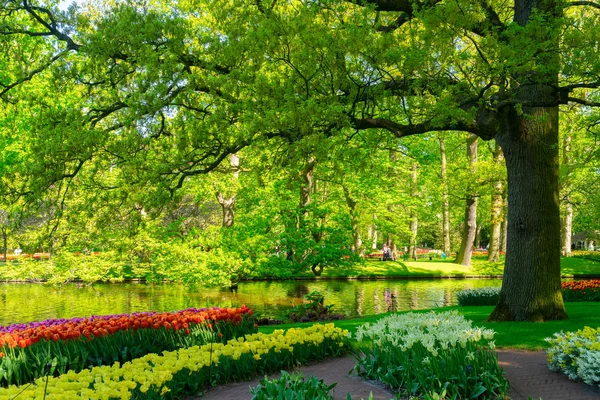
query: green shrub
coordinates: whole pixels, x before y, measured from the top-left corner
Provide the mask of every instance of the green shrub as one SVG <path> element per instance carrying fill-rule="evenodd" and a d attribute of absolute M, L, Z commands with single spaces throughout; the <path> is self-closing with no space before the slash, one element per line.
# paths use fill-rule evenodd
<path fill-rule="evenodd" d="M 260 381 L 259 385 L 250 389 L 252 396 L 252 400 L 271 400 L 275 399 L 296 400 L 332 400 L 333 398 L 329 393 L 336 385 L 337 383 L 327 386 L 324 381 L 313 376 L 305 380 L 302 373 L 294 373 L 291 375 L 285 371 L 281 371 L 281 375 L 279 379 L 265 379 Z"/>
<path fill-rule="evenodd" d="M 552 338 L 545 339 L 551 345 L 546 351 L 548 355 L 548 364 L 550 370 L 557 371 L 561 371 L 573 380 L 582 380 L 586 383 L 600 389 L 600 328 L 596 329 L 587 327 L 576 332 L 565 332 L 555 333 Z"/>
<path fill-rule="evenodd" d="M 345 318 L 342 314 L 332 314 L 331 309 L 333 305 L 324 306 L 324 297 L 319 291 L 314 291 L 303 297 L 308 301 L 308 303 L 304 303 L 292 308 L 287 314 L 287 318 L 292 322 L 301 322 L 322 321 L 337 320 Z"/>
<path fill-rule="evenodd" d="M 459 291 L 456 296 L 459 306 L 493 306 L 497 304 L 501 287 L 485 287 L 487 288 L 470 289 Z"/>

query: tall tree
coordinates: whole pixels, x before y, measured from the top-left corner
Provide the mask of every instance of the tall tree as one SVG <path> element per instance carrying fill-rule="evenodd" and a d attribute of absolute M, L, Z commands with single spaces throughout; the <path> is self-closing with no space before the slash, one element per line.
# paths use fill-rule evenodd
<path fill-rule="evenodd" d="M 447 164 L 445 144 L 445 138 L 441 134 L 438 138 L 440 147 L 441 165 L 442 197 L 443 195 L 442 210 L 442 226 L 443 246 L 443 250 L 448 256 L 451 252 L 450 241 L 450 213 L 447 170 Z"/>
<path fill-rule="evenodd" d="M 467 177 L 467 181 L 465 195 L 465 207 L 463 229 L 460 248 L 457 254 L 456 262 L 466 266 L 470 266 L 473 248 L 477 233 L 477 209 L 478 195 L 475 188 L 476 184 L 475 177 L 477 165 L 478 135 L 470 134 L 466 140 L 467 158 L 469 162 L 469 172 Z"/>
<path fill-rule="evenodd" d="M 499 260 L 501 239 L 502 215 L 504 184 L 504 179 L 499 178 L 492 182 L 493 188 L 492 186 L 490 217 L 490 235 L 488 253 L 488 261 L 493 262 L 498 262 Z M 503 160 L 502 150 L 495 141 L 490 147 L 496 172 L 494 175 L 499 176 L 499 167 Z"/>
<path fill-rule="evenodd" d="M 566 318 L 560 291 L 560 220 L 558 200 L 558 104 L 600 105 L 594 97 L 600 73 L 595 37 L 598 27 L 595 14 L 587 10 L 600 8 L 597 3 L 516 0 L 512 3 L 370 0 L 357 4 L 340 0 L 321 2 L 179 2 L 174 6 L 154 2 L 139 8 L 124 4 L 77 19 L 57 18 L 52 11 L 26 1 L 9 0 L 0 14 L 3 41 L 19 40 L 27 45 L 22 53 L 31 57 L 36 42 L 44 43 L 40 64 L 24 70 L 14 67 L 4 76 L 1 96 L 10 102 L 28 90 L 35 94 L 52 93 L 55 99 L 31 96 L 29 105 L 35 109 L 26 145 L 39 156 L 28 168 L 23 191 L 40 190 L 109 159 L 120 165 L 123 181 L 152 182 L 158 192 L 171 193 L 182 188 L 190 178 L 212 170 L 228 157 L 253 143 L 280 136 L 294 142 L 310 135 L 323 141 L 344 131 L 384 130 L 398 138 L 434 131 L 462 131 L 498 141 L 505 155 L 508 175 L 508 238 L 506 264 L 500 301 L 491 317 L 495 320 L 549 320 Z M 42 90 L 35 86 L 48 79 Z"/>
<path fill-rule="evenodd" d="M 417 209 L 419 192 L 418 191 L 418 163 L 413 163 L 411 170 L 410 178 L 411 186 L 411 194 L 412 202 L 410 210 L 410 241 L 409 252 L 412 259 L 416 260 L 418 256 L 417 253 L 418 241 L 417 243 L 418 231 L 418 213 Z"/>

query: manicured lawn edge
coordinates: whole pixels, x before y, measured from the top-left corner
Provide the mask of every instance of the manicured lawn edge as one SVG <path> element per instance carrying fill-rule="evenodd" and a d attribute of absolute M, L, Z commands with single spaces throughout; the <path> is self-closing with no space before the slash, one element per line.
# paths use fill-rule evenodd
<path fill-rule="evenodd" d="M 473 321 L 473 325 L 493 329 L 496 333 L 494 340 L 498 348 L 539 351 L 549 347 L 544 339 L 560 331 L 576 331 L 587 326 L 595 328 L 600 327 L 600 303 L 582 302 L 565 304 L 569 319 L 565 320 L 539 323 L 533 322 L 484 322 L 493 310 L 492 306 L 474 306 L 464 307 L 454 306 L 437 308 L 432 310 L 441 312 L 456 309 L 468 319 Z M 367 322 L 373 322 L 391 313 L 383 313 L 385 314 L 369 315 L 358 318 L 335 321 L 335 326 L 346 329 L 352 333 L 356 331 L 357 327 Z M 315 323 L 300 323 L 298 324 L 289 324 L 266 326 L 259 327 L 259 332 L 269 333 L 277 329 L 287 329 L 293 327 L 307 327 Z M 420 313 L 432 311 L 428 309 L 411 311 Z"/>

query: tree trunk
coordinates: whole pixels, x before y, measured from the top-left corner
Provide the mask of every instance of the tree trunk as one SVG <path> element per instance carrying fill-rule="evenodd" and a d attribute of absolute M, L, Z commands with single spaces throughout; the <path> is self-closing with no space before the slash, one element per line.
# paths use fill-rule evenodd
<path fill-rule="evenodd" d="M 503 218 L 501 226 L 500 251 L 502 253 L 506 253 L 507 245 L 508 221 L 508 207 L 507 194 L 505 189 L 505 193 L 503 193 L 502 202 L 503 200 L 502 207 L 502 218 Z"/>
<path fill-rule="evenodd" d="M 236 194 L 234 194 L 228 197 L 223 193 L 218 190 L 215 195 L 218 201 L 222 208 L 223 219 L 222 226 L 228 228 L 234 225 L 235 208 Z M 237 180 L 239 176 L 239 157 L 234 154 L 230 154 L 230 168 L 232 173 L 235 180 Z"/>
<path fill-rule="evenodd" d="M 470 179 L 467 187 L 465 213 L 461 244 L 455 262 L 467 266 L 471 266 L 471 261 L 473 246 L 475 240 L 477 228 L 477 196 L 474 192 L 472 182 L 475 177 L 477 158 L 477 142 L 478 136 L 471 134 L 467 139 L 467 157 L 469 161 L 470 169 Z"/>
<path fill-rule="evenodd" d="M 307 207 L 311 202 L 311 190 L 313 187 L 313 177 L 315 162 L 315 158 L 311 156 L 306 166 L 302 172 L 301 178 L 302 182 L 301 187 L 300 208 L 302 209 L 302 218 L 306 218 L 308 215 L 308 211 Z"/>
<path fill-rule="evenodd" d="M 344 194 L 349 211 L 351 219 L 351 224 L 353 244 L 353 249 L 356 254 L 360 254 L 362 247 L 362 241 L 359 226 L 359 222 L 357 210 L 357 201 L 352 198 L 350 194 L 349 189 L 345 186 L 343 187 Z"/>
<path fill-rule="evenodd" d="M 573 207 L 571 203 L 567 203 L 565 207 L 565 214 L 563 222 L 563 241 L 562 256 L 570 256 L 571 254 L 572 240 L 571 242 L 572 234 L 573 211 Z"/>
<path fill-rule="evenodd" d="M 474 245 L 475 248 L 481 248 L 481 231 L 482 227 L 481 224 L 477 223 L 476 224 L 476 231 Z"/>
<path fill-rule="evenodd" d="M 417 192 L 418 184 L 418 179 L 417 170 L 418 166 L 415 162 L 412 167 L 411 176 L 411 196 L 413 199 L 413 204 L 410 212 L 411 216 L 410 225 L 410 245 L 409 252 L 412 259 L 417 259 L 417 246 L 418 224 L 418 216 L 416 202 L 417 204 L 418 190 Z"/>
<path fill-rule="evenodd" d="M 442 213 L 443 219 L 442 224 L 443 250 L 448 256 L 451 252 L 450 235 L 450 224 L 449 201 L 449 195 L 447 175 L 447 163 L 444 137 L 439 137 L 441 160 L 441 175 L 443 195 L 443 208 Z"/>
<path fill-rule="evenodd" d="M 562 256 L 571 256 L 571 250 L 572 225 L 573 217 L 573 208 L 570 195 L 567 193 L 563 199 L 563 203 L 565 204 L 564 211 L 564 215 L 562 227 Z M 567 134 L 564 139 L 563 146 L 563 161 L 562 159 L 563 166 L 567 171 L 567 175 L 562 181 L 562 190 L 568 193 L 570 190 L 569 167 L 571 163 L 570 150 L 571 152 L 571 135 Z"/>
<path fill-rule="evenodd" d="M 4 247 L 3 254 L 4 257 L 3 258 L 4 262 L 7 262 L 7 234 L 6 229 L 3 229 L 3 243 Z"/>
<path fill-rule="evenodd" d="M 372 248 L 373 250 L 377 249 L 378 239 L 378 234 L 376 222 L 377 218 L 377 215 L 373 213 L 372 237 Z"/>
<path fill-rule="evenodd" d="M 561 247 L 559 200 L 558 129 L 558 106 L 548 107 L 522 107 L 522 111 L 508 105 L 500 114 L 501 132 L 497 138 L 503 150 L 506 161 L 508 176 L 508 239 L 505 268 L 499 301 L 489 319 L 496 321 L 540 321 L 557 320 L 566 318 L 561 289 L 560 255 Z M 516 99 L 523 102 L 552 103 L 556 99 L 555 84 L 521 86 L 516 92 Z"/>
<path fill-rule="evenodd" d="M 500 245 L 501 239 L 502 212 L 504 185 L 503 180 L 498 180 L 493 183 L 493 189 L 491 201 L 490 220 L 490 237 L 488 251 L 488 261 L 493 262 L 498 262 L 499 260 Z M 503 160 L 503 155 L 500 147 L 496 141 L 494 150 L 492 151 L 494 162 L 497 167 Z"/>

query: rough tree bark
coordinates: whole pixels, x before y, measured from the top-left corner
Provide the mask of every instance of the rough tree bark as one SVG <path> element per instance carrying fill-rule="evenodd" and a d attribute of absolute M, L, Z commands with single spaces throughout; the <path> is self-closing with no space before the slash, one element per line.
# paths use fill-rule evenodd
<path fill-rule="evenodd" d="M 564 307 L 561 290 L 560 259 L 561 240 L 560 235 L 558 160 L 558 106 L 550 107 L 523 107 L 523 113 L 513 107 L 506 107 L 503 114 L 501 132 L 496 138 L 502 147 L 506 161 L 508 176 L 508 239 L 505 268 L 499 302 L 489 319 L 497 321 L 542 321 L 563 319 L 567 317 Z M 523 103 L 544 101 L 551 104 L 557 94 L 551 85 L 529 85 L 519 88 L 516 94 Z"/>
<path fill-rule="evenodd" d="M 499 179 L 493 183 L 493 189 L 491 201 L 490 220 L 490 236 L 488 252 L 488 261 L 493 262 L 498 262 L 499 260 L 501 236 L 502 216 L 502 212 L 504 185 L 503 180 Z M 503 157 L 502 150 L 496 141 L 493 150 L 491 147 L 494 163 L 497 165 L 503 162 Z"/>
<path fill-rule="evenodd" d="M 477 156 L 477 150 L 478 136 L 471 133 L 467 139 L 467 157 L 469 161 L 470 171 L 470 178 L 467 187 L 465 213 L 461 244 L 455 262 L 466 266 L 470 266 L 474 241 L 476 236 L 477 226 L 477 196 L 474 192 L 473 181 L 476 170 Z"/>
<path fill-rule="evenodd" d="M 450 233 L 450 223 L 449 200 L 449 195 L 447 173 L 447 165 L 445 145 L 445 141 L 443 136 L 440 136 L 439 139 L 441 159 L 441 176 L 443 196 L 443 206 L 442 215 L 443 219 L 442 224 L 443 250 L 448 256 L 451 252 Z"/>

